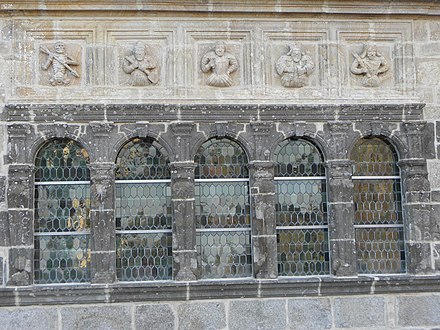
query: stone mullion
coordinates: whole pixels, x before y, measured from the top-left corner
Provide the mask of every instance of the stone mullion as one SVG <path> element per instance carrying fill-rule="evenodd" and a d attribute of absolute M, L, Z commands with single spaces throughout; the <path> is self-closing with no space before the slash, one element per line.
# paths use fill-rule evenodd
<path fill-rule="evenodd" d="M 176 281 L 190 281 L 196 279 L 197 267 L 196 232 L 195 217 L 195 199 L 194 176 L 194 169 L 196 165 L 192 162 L 175 162 L 171 164 L 171 185 L 172 207 L 174 212 L 173 219 L 173 276 Z"/>
<path fill-rule="evenodd" d="M 274 163 L 270 161 L 255 161 L 250 164 L 250 186 L 252 226 L 253 269 L 255 277 L 264 279 L 267 278 L 275 278 L 278 276 L 277 263 L 277 242 L 275 206 L 277 201 L 276 198 L 276 189 L 274 181 Z"/>
<path fill-rule="evenodd" d="M 352 169 L 353 161 L 346 160 L 328 160 L 326 163 L 327 168 L 328 196 L 328 210 L 329 236 L 331 256 L 332 273 L 337 276 L 351 276 L 356 275 L 356 251 L 355 240 L 354 217 L 354 200 L 353 202 L 354 186 L 352 180 Z"/>
<path fill-rule="evenodd" d="M 91 230 L 90 235 L 91 257 L 91 277 L 92 283 L 107 283 L 115 281 L 116 269 L 116 243 L 115 234 L 115 180 L 115 163 L 94 163 L 89 166 L 91 174 L 91 212 L 90 216 Z"/>

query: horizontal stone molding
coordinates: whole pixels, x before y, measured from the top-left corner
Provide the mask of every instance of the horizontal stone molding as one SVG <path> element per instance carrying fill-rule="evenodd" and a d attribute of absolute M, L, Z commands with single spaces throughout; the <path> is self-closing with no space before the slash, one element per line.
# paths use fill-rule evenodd
<path fill-rule="evenodd" d="M 6 104 L 7 121 L 11 122 L 29 122 L 37 123 L 58 122 L 75 122 L 79 123 L 102 122 L 106 119 L 110 122 L 119 123 L 135 123 L 141 121 L 157 122 L 180 121 L 190 121 L 198 123 L 210 123 L 227 119 L 232 122 L 253 122 L 257 120 L 272 122 L 278 121 L 282 122 L 305 121 L 310 122 L 337 121 L 401 121 L 422 120 L 423 103 L 399 104 L 324 104 L 320 105 L 312 104 L 308 105 L 288 104 L 226 104 L 220 105 L 195 103 L 193 104 L 80 104 L 75 105 L 69 104 Z"/>
<path fill-rule="evenodd" d="M 401 276 L 392 276 L 370 277 L 364 276 L 344 278 L 325 277 L 297 278 L 290 279 L 284 278 L 265 280 L 251 279 L 235 280 L 193 281 L 149 283 L 139 283 L 85 284 L 72 285 L 13 287 L 0 289 L 0 306 L 20 306 L 43 305 L 75 304 L 116 303 L 131 302 L 188 301 L 213 299 L 300 297 L 332 297 L 358 295 L 426 293 L 440 293 L 440 276 L 413 276 L 403 275 Z"/>

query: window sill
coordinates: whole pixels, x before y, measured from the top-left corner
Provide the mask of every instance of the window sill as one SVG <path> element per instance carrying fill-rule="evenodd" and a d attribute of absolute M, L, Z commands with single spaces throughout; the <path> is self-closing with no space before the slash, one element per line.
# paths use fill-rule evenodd
<path fill-rule="evenodd" d="M 159 282 L 137 282 L 105 284 L 74 284 L 36 285 L 24 287 L 6 287 L 0 289 L 0 306 L 19 306 L 69 304 L 117 303 L 126 302 L 178 301 L 193 300 L 216 299 L 251 298 L 300 297 L 335 296 L 373 294 L 392 294 L 425 293 L 440 292 L 440 275 L 413 276 L 402 273 L 402 275 L 376 276 L 363 275 L 356 277 L 338 278 L 330 276 L 324 277 L 310 277 L 288 278 L 282 277 L 271 280 L 245 279 L 211 280 L 205 280 L 190 282 L 163 281 Z"/>

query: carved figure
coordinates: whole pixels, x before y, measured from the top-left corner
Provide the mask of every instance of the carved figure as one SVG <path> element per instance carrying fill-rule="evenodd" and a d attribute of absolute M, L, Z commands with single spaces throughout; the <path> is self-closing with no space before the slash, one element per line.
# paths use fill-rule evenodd
<path fill-rule="evenodd" d="M 210 86 L 219 87 L 230 87 L 233 82 L 230 74 L 236 71 L 239 66 L 236 57 L 232 54 L 226 51 L 226 47 L 224 43 L 220 41 L 215 44 L 214 50 L 209 51 L 202 57 L 201 62 L 201 70 L 205 73 L 212 71 L 211 75 L 207 79 L 206 83 Z"/>
<path fill-rule="evenodd" d="M 47 61 L 41 66 L 43 70 L 47 70 L 51 64 L 52 66 L 52 75 L 49 81 L 52 86 L 65 85 L 69 85 L 72 81 L 67 77 L 70 75 L 79 78 L 79 74 L 70 66 L 75 65 L 79 65 L 79 63 L 73 59 L 73 58 L 66 54 L 65 48 L 65 44 L 62 42 L 56 42 L 54 46 L 55 52 L 48 51 L 50 50 L 43 46 L 40 47 L 40 51 L 48 55 Z"/>
<path fill-rule="evenodd" d="M 354 58 L 355 58 L 349 70 L 354 74 L 359 75 L 364 75 L 364 76 L 361 82 L 363 86 L 370 87 L 377 87 L 383 80 L 387 78 L 384 73 L 388 71 L 390 67 L 387 61 L 383 55 L 377 50 L 377 46 L 374 44 L 366 44 L 362 53 L 360 54 L 353 53 Z"/>
<path fill-rule="evenodd" d="M 294 44 L 289 46 L 289 50 L 286 55 L 281 55 L 276 64 L 276 68 L 277 72 L 281 77 L 281 82 L 282 86 L 292 88 L 299 88 L 308 85 L 308 77 L 314 70 L 314 64 L 311 59 L 311 57 L 304 53 L 298 45 Z"/>
<path fill-rule="evenodd" d="M 125 56 L 122 68 L 124 72 L 131 75 L 131 85 L 136 86 L 146 86 L 152 84 L 157 84 L 159 81 L 159 71 L 157 61 L 151 56 L 147 54 L 147 50 L 145 44 L 142 42 L 137 42 L 134 47 L 133 55 Z"/>

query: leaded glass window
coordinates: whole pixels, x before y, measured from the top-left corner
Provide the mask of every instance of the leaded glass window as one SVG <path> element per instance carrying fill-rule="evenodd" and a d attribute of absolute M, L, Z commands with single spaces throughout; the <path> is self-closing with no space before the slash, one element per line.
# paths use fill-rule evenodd
<path fill-rule="evenodd" d="M 355 215 L 354 223 L 356 236 L 357 258 L 358 273 L 373 273 L 380 274 L 405 272 L 405 257 L 400 178 L 397 162 L 398 157 L 393 147 L 384 141 L 376 137 L 359 140 L 351 154 L 351 158 L 354 162 L 354 171 L 353 175 L 354 191 Z"/>
<path fill-rule="evenodd" d="M 277 195 L 276 217 L 278 268 L 280 276 L 291 276 L 324 275 L 329 273 L 329 251 L 325 170 L 321 153 L 311 142 L 301 139 L 286 139 L 279 144 L 274 153 L 275 169 L 275 179 Z"/>
<path fill-rule="evenodd" d="M 115 184 L 116 190 L 116 266 L 118 280 L 125 281 L 166 280 L 172 279 L 172 220 L 169 158 L 167 152 L 157 141 L 149 138 L 134 138 L 123 146 L 118 155 L 116 162 Z"/>
<path fill-rule="evenodd" d="M 195 172 L 195 195 L 197 234 L 197 243 L 203 278 L 224 278 L 247 277 L 252 276 L 251 230 L 249 196 L 249 178 L 247 165 L 248 161 L 244 150 L 234 141 L 224 138 L 214 138 L 205 142 L 199 149 L 195 158 L 197 166 Z"/>
<path fill-rule="evenodd" d="M 77 143 L 69 139 L 54 139 L 45 144 L 37 154 L 35 162 L 36 167 L 35 180 L 35 196 L 34 200 L 35 206 L 35 282 L 40 284 L 53 283 L 86 282 L 90 280 L 90 251 L 89 247 L 90 227 L 90 176 L 88 167 L 89 161 L 88 152 Z"/>

